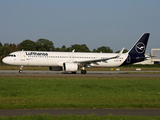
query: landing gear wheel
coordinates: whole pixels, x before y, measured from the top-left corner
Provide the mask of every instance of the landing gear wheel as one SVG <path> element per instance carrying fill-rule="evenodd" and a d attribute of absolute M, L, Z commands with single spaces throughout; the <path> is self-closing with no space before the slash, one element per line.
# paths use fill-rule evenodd
<path fill-rule="evenodd" d="M 86 74 L 88 72 L 85 70 L 81 70 L 81 74 Z"/>
<path fill-rule="evenodd" d="M 23 69 L 22 71 L 23 67 L 21 64 L 20 68 L 19 73 L 23 73 Z"/>
<path fill-rule="evenodd" d="M 19 70 L 19 73 L 23 73 L 23 71 L 21 70 Z"/>

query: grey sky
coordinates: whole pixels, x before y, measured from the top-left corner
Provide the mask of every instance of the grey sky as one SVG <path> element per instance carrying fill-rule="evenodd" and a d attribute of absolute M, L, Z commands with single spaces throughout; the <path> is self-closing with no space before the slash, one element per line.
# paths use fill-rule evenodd
<path fill-rule="evenodd" d="M 67 48 L 68 46 L 75 44 L 85 44 L 91 49 L 103 46 L 107 46 L 114 50 L 114 52 L 123 48 L 124 47 L 129 50 L 138 39 L 143 33 L 147 32 L 151 33 L 148 44 L 147 48 L 147 52 L 150 52 L 151 48 L 160 48 L 160 34 L 159 36 L 160 28 L 160 1 L 158 0 L 119 0 L 13 0 L 0 0 L 0 41 L 2 44 L 7 43 L 19 43 L 26 39 L 36 41 L 40 38 L 47 39 L 53 41 L 55 47 L 60 47 L 65 44 Z"/>

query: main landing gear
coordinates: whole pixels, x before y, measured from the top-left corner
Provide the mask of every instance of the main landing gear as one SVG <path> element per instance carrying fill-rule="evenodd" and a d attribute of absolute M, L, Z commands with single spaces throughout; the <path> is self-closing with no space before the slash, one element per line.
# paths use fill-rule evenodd
<path fill-rule="evenodd" d="M 81 74 L 86 74 L 87 72 L 84 67 L 82 67 Z"/>
<path fill-rule="evenodd" d="M 23 73 L 23 69 L 22 71 L 23 66 L 20 66 L 20 68 L 19 73 Z"/>

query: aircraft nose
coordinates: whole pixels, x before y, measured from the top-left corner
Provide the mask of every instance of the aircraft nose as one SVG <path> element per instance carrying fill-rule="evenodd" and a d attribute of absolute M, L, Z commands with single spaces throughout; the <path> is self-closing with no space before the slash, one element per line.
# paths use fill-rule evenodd
<path fill-rule="evenodd" d="M 6 57 L 2 59 L 2 62 L 8 64 L 9 62 L 7 58 Z"/>
<path fill-rule="evenodd" d="M 7 64 L 14 65 L 14 61 L 10 58 L 6 57 L 2 59 L 3 63 Z"/>
<path fill-rule="evenodd" d="M 3 58 L 2 61 L 4 63 L 6 63 L 6 58 Z"/>

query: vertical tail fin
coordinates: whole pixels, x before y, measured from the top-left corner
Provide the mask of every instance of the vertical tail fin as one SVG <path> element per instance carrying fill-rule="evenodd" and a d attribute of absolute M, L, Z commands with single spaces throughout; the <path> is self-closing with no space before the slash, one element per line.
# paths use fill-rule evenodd
<path fill-rule="evenodd" d="M 144 33 L 135 44 L 128 52 L 130 54 L 136 54 L 136 56 L 144 55 L 145 51 L 147 46 L 148 40 L 150 33 Z"/>
<path fill-rule="evenodd" d="M 133 63 L 140 62 L 145 60 L 145 54 L 144 56 L 146 49 L 150 33 L 144 33 L 134 45 L 127 53 L 128 53 L 128 55 L 126 59 L 123 63 L 122 65 L 132 64 Z"/>

